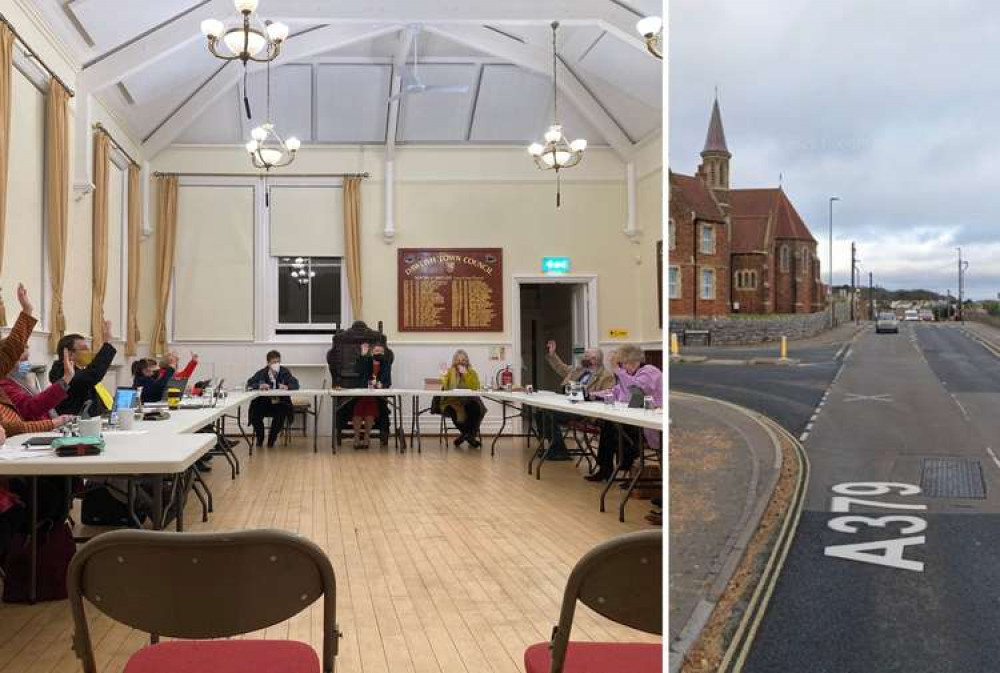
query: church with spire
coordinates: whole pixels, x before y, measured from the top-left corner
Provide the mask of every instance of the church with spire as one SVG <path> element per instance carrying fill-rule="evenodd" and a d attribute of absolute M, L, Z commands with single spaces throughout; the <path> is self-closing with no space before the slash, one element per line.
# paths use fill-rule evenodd
<path fill-rule="evenodd" d="M 733 189 L 730 182 L 731 153 L 728 148 L 718 98 L 713 104 L 701 162 L 694 176 L 669 173 L 668 273 L 669 309 L 672 318 L 692 318 L 722 316 L 732 313 L 749 314 L 811 313 L 825 310 L 825 300 L 815 239 L 780 185 L 774 188 Z"/>

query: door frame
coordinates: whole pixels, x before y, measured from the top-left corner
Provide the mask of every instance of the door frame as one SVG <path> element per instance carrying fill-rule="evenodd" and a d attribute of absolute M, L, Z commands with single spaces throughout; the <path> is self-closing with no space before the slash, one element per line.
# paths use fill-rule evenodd
<path fill-rule="evenodd" d="M 586 285 L 588 289 L 587 301 L 588 311 L 586 348 L 596 347 L 598 343 L 598 321 L 597 317 L 598 305 L 597 299 L 598 277 L 592 274 L 568 274 L 555 276 L 540 274 L 513 274 L 511 280 L 512 284 L 511 301 L 511 333 L 512 351 L 511 362 L 516 384 L 521 385 L 521 367 L 522 355 L 521 332 L 521 284 L 555 284 Z"/>

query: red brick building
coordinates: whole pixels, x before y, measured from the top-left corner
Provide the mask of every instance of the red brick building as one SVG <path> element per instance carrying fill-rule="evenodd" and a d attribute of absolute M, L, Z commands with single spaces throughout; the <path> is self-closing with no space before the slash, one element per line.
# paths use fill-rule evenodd
<path fill-rule="evenodd" d="M 713 107 L 701 163 L 694 177 L 670 172 L 670 199 L 668 284 L 671 316 L 706 317 L 734 312 L 751 314 L 808 313 L 824 310 L 825 302 L 815 239 L 781 187 L 758 189 L 731 189 L 729 184 L 731 154 L 727 146 L 717 99 Z"/>

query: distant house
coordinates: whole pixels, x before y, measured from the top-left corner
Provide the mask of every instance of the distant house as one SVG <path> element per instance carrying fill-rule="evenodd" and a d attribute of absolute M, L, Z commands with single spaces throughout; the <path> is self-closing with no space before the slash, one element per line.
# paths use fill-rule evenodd
<path fill-rule="evenodd" d="M 720 315 L 732 312 L 759 314 L 818 312 L 825 310 L 825 286 L 822 282 L 816 241 L 782 188 L 731 189 L 729 181 L 731 156 L 726 141 L 717 99 L 713 106 L 701 163 L 694 177 L 670 172 L 669 269 L 670 309 L 672 316 L 689 317 Z"/>

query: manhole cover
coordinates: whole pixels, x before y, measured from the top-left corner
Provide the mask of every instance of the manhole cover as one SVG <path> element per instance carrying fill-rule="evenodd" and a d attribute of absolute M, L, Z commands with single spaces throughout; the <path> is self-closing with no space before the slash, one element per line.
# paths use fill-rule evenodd
<path fill-rule="evenodd" d="M 953 459 L 925 459 L 923 463 L 921 486 L 924 495 L 931 497 L 954 498 L 975 498 L 982 499 L 986 498 L 986 491 L 980 461 Z"/>

